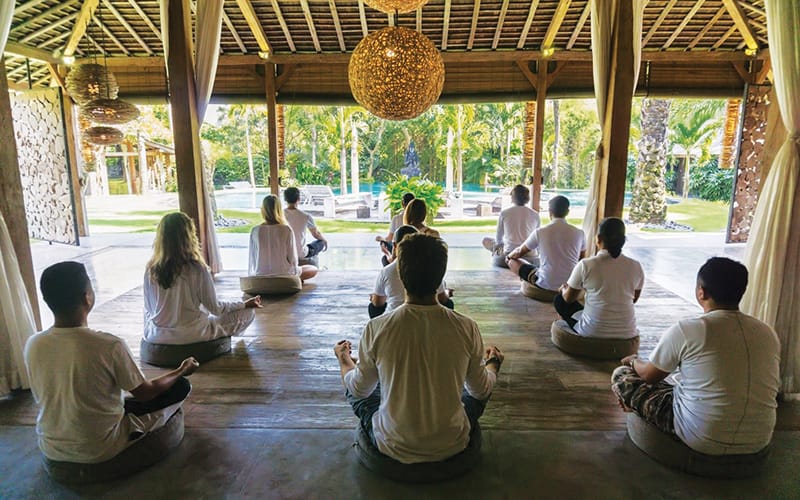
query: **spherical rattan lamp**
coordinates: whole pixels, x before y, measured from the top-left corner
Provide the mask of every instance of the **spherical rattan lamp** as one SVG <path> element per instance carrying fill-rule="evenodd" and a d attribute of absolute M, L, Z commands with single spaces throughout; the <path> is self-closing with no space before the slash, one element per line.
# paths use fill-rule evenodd
<path fill-rule="evenodd" d="M 87 142 L 98 145 L 112 145 L 121 143 L 124 137 L 122 131 L 113 127 L 101 126 L 95 126 L 82 131 Z"/>
<path fill-rule="evenodd" d="M 443 87 L 445 72 L 444 64 L 440 54 L 430 39 L 417 31 L 400 27 L 388 27 L 373 33 L 362 39 L 356 47 L 351 57 L 348 70 L 350 88 L 356 101 L 376 116 L 391 120 L 404 120 L 417 117 L 437 101 Z"/>
<path fill-rule="evenodd" d="M 93 122 L 105 125 L 117 125 L 127 123 L 136 119 L 140 114 L 138 108 L 132 104 L 116 99 L 107 99 L 103 98 L 93 100 L 80 109 L 81 117 Z"/>
<path fill-rule="evenodd" d="M 72 67 L 66 78 L 65 82 L 68 93 L 79 105 L 83 106 L 95 99 L 103 98 L 112 99 L 116 99 L 118 94 L 119 88 L 118 84 L 114 75 L 103 66 L 92 63 L 87 64 L 83 64 Z"/>
<path fill-rule="evenodd" d="M 428 0 L 364 0 L 371 7 L 385 13 L 406 13 L 414 11 L 420 8 L 426 4 Z"/>

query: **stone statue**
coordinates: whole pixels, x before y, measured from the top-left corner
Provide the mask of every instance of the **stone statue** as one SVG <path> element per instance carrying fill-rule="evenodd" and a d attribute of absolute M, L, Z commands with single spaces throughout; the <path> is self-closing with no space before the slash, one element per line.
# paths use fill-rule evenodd
<path fill-rule="evenodd" d="M 420 161 L 419 156 L 416 151 L 414 141 L 411 140 L 408 148 L 405 153 L 404 160 L 404 167 L 400 170 L 401 174 L 409 178 L 420 176 L 421 172 L 419 165 Z"/>

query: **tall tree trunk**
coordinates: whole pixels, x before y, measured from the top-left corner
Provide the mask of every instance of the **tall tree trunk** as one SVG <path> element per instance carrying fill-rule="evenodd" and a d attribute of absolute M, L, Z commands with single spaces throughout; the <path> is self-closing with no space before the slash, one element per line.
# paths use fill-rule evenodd
<path fill-rule="evenodd" d="M 339 108 L 340 148 L 340 194 L 343 195 L 347 194 L 347 162 L 346 139 L 346 123 L 343 108 Z"/>
<path fill-rule="evenodd" d="M 372 149 L 369 149 L 369 161 L 367 177 L 369 179 L 373 179 L 374 170 L 375 164 L 375 157 L 381 142 L 382 136 L 385 130 L 385 122 L 381 122 L 376 134 L 376 141 Z"/>
<path fill-rule="evenodd" d="M 683 187 L 682 194 L 683 198 L 688 198 L 689 191 L 690 173 L 691 159 L 691 155 L 688 150 L 684 158 Z"/>
<path fill-rule="evenodd" d="M 95 153 L 97 177 L 101 195 L 108 196 L 110 192 L 108 177 L 108 172 L 106 156 L 106 146 L 98 146 Z"/>
<path fill-rule="evenodd" d="M 463 193 L 463 144 L 462 140 L 463 128 L 463 105 L 460 105 L 457 113 L 457 131 L 456 135 L 457 143 L 457 155 L 456 160 L 458 193 Z"/>
<path fill-rule="evenodd" d="M 254 171 L 254 165 L 252 149 L 252 145 L 250 133 L 250 107 L 246 105 L 245 110 L 245 128 L 246 150 L 251 187 L 255 189 L 256 187 Z"/>
<path fill-rule="evenodd" d="M 317 156 L 318 138 L 317 127 L 316 123 L 312 123 L 311 127 L 311 156 L 312 168 L 315 169 L 317 168 Z"/>
<path fill-rule="evenodd" d="M 630 219 L 636 222 L 660 224 L 666 221 L 666 193 L 664 181 L 664 174 L 666 165 L 667 147 L 666 137 L 671 101 L 664 99 L 645 99 L 642 104 L 641 119 L 641 126 L 642 136 L 638 143 L 639 152 L 636 168 L 636 175 L 632 197 L 630 212 Z"/>
<path fill-rule="evenodd" d="M 449 193 L 453 193 L 453 160 L 452 153 L 454 137 L 454 133 L 452 127 L 448 128 L 446 151 L 446 182 L 445 191 Z"/>
<path fill-rule="evenodd" d="M 734 161 L 737 139 L 737 132 L 740 119 L 741 99 L 729 99 L 727 102 L 725 123 L 724 128 L 723 141 L 719 164 L 719 168 L 732 168 L 734 165 Z"/>
<path fill-rule="evenodd" d="M 554 138 L 552 162 L 551 175 L 551 182 L 554 188 L 556 186 L 558 181 L 560 136 L 560 102 L 557 98 L 552 100 L 553 108 L 554 130 Z"/>
<path fill-rule="evenodd" d="M 523 178 L 520 182 L 532 184 L 533 176 L 534 148 L 535 132 L 536 101 L 527 101 L 525 107 L 524 135 L 523 142 Z"/>
<path fill-rule="evenodd" d="M 276 119 L 277 141 L 277 151 L 278 165 L 279 169 L 285 167 L 285 108 L 283 105 L 276 105 Z"/>
<path fill-rule="evenodd" d="M 350 120 L 351 130 L 351 191 L 353 193 L 359 193 L 359 174 L 358 151 L 358 133 L 356 123 L 351 114 Z"/>

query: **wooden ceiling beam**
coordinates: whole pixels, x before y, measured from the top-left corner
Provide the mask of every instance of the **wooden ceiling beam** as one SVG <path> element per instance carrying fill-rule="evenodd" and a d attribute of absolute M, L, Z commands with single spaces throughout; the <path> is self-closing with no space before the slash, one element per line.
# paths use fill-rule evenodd
<path fill-rule="evenodd" d="M 747 18 L 739 4 L 736 0 L 722 0 L 723 4 L 726 8 L 729 14 L 733 20 L 735 25 L 742 36 L 748 49 L 754 51 L 759 49 L 759 44 L 748 22 Z"/>
<path fill-rule="evenodd" d="M 416 30 L 421 33 L 422 33 L 422 7 L 421 7 L 416 10 Z"/>
<path fill-rule="evenodd" d="M 369 32 L 366 17 L 364 4 L 364 0 L 358 0 L 359 15 L 362 31 L 363 38 L 364 37 L 368 36 Z"/>
<path fill-rule="evenodd" d="M 49 33 L 55 28 L 59 27 L 70 22 L 78 17 L 77 13 L 65 17 L 53 23 L 50 23 L 43 27 L 37 30 L 30 33 L 17 41 L 23 45 L 32 40 L 41 36 Z"/>
<path fill-rule="evenodd" d="M 716 41 L 712 47 L 712 49 L 716 50 L 732 36 L 737 30 L 738 28 L 734 25 L 721 37 Z"/>
<path fill-rule="evenodd" d="M 292 38 L 291 33 L 281 11 L 279 4 L 277 0 L 271 0 L 271 4 L 274 12 L 284 35 L 291 52 L 296 52 L 296 47 Z"/>
<path fill-rule="evenodd" d="M 246 21 L 250 30 L 254 36 L 261 52 L 272 54 L 272 47 L 268 40 L 261 24 L 257 16 L 250 0 L 235 0 Z"/>
<path fill-rule="evenodd" d="M 162 40 L 162 36 L 160 31 L 155 25 L 149 17 L 138 4 L 135 0 L 128 0 L 128 2 L 142 19 L 151 31 L 158 39 L 160 41 Z"/>
<path fill-rule="evenodd" d="M 657 31 L 665 19 L 677 2 L 677 0 L 670 0 L 666 6 L 665 6 L 656 20 L 645 35 L 642 40 L 641 46 L 645 47 L 651 38 Z"/>
<path fill-rule="evenodd" d="M 443 51 L 447 50 L 448 36 L 450 18 L 451 6 L 451 0 L 445 0 L 443 19 L 442 35 L 441 44 L 441 50 Z"/>
<path fill-rule="evenodd" d="M 669 48 L 674 41 L 688 24 L 697 12 L 702 6 L 705 0 L 697 0 L 697 1 L 690 11 L 689 11 L 684 19 L 674 31 L 662 47 L 663 50 Z"/>
<path fill-rule="evenodd" d="M 64 77 L 59 72 L 57 65 L 49 63 L 47 65 L 51 78 L 57 82 L 59 87 L 66 93 L 67 91 Z"/>
<path fill-rule="evenodd" d="M 341 52 L 346 52 L 347 50 L 344 39 L 341 25 L 336 6 L 335 0 L 328 0 L 328 3 L 337 36 L 339 47 Z"/>
<path fill-rule="evenodd" d="M 535 13 L 539 3 L 539 0 L 532 0 L 527 19 L 525 23 L 519 40 L 517 45 L 517 49 L 523 49 L 535 15 Z"/>
<path fill-rule="evenodd" d="M 543 40 L 542 45 L 542 49 L 544 50 L 552 48 L 556 36 L 562 24 L 570 6 L 571 0 L 560 0 Z"/>
<path fill-rule="evenodd" d="M 47 1 L 48 0 L 31 0 L 16 7 L 13 15 L 16 16 L 31 8 L 35 7 Z"/>
<path fill-rule="evenodd" d="M 766 20 L 766 14 L 765 10 L 762 9 L 751 4 L 746 2 L 745 2 L 741 4 L 744 8 L 745 8 L 759 15 L 764 17 Z"/>
<path fill-rule="evenodd" d="M 5 49 L 5 54 L 10 54 L 25 58 L 33 59 L 39 61 L 56 64 L 63 64 L 63 60 L 52 55 L 50 52 L 36 48 L 27 46 L 23 44 L 12 42 L 7 42 Z"/>
<path fill-rule="evenodd" d="M 75 22 L 72 33 L 64 47 L 63 51 L 64 55 L 73 56 L 90 23 L 99 4 L 99 0 L 84 0 L 78 17 Z"/>
<path fill-rule="evenodd" d="M 300 0 L 301 7 L 303 11 L 304 16 L 309 29 L 310 34 L 316 51 L 318 53 L 322 52 L 312 16 L 308 2 L 308 0 Z"/>
<path fill-rule="evenodd" d="M 96 18 L 94 18 L 95 22 L 100 25 L 102 30 L 105 34 L 126 56 L 132 55 L 125 45 L 121 43 L 119 39 L 109 30 L 106 24 L 102 23 Z M 104 49 L 103 52 L 107 52 Z"/>
<path fill-rule="evenodd" d="M 500 13 L 499 15 L 495 32 L 491 48 L 494 50 L 497 48 L 501 34 L 505 18 L 508 8 L 509 0 L 503 0 Z"/>
<path fill-rule="evenodd" d="M 466 49 L 470 52 L 472 50 L 477 29 L 479 17 L 480 10 L 481 0 L 474 0 L 474 4 L 470 32 L 468 41 Z"/>
<path fill-rule="evenodd" d="M 223 21 L 229 31 L 233 37 L 242 53 L 245 54 L 248 52 L 247 48 L 233 23 L 230 18 L 225 11 L 223 6 L 222 15 Z"/>
<path fill-rule="evenodd" d="M 587 1 L 587 3 L 575 27 L 566 46 L 566 50 L 571 50 L 584 27 L 587 20 L 591 12 L 591 1 Z"/>
<path fill-rule="evenodd" d="M 149 56 L 154 54 L 153 50 L 149 47 L 133 28 L 124 18 L 118 10 L 113 6 L 109 0 L 103 0 L 103 4 L 112 14 L 120 24 L 124 27 L 146 52 Z"/>
<path fill-rule="evenodd" d="M 75 4 L 78 0 L 68 0 L 56 5 L 25 21 L 14 27 L 10 30 L 10 33 L 16 33 L 30 26 L 35 25 L 43 21 L 46 21 L 46 18 L 61 11 Z"/>
<path fill-rule="evenodd" d="M 69 32 L 64 32 L 64 33 L 49 39 L 38 45 L 38 48 L 43 49 L 49 46 L 60 42 L 72 34 Z"/>
<path fill-rule="evenodd" d="M 533 89 L 536 90 L 538 89 L 538 85 L 539 83 L 537 75 L 532 72 L 529 66 L 529 61 L 523 61 L 519 60 L 515 62 L 517 66 L 528 81 Z"/>
<path fill-rule="evenodd" d="M 718 21 L 726 11 L 726 7 L 722 6 L 707 24 L 703 28 L 694 39 L 693 38 L 687 47 L 689 50 L 693 49 L 708 32 Z"/>

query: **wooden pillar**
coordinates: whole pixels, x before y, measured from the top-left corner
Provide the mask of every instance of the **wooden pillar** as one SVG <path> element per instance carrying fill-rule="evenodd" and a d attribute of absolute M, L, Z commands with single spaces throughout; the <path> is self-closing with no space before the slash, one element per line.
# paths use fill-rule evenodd
<path fill-rule="evenodd" d="M 536 211 L 540 210 L 541 199 L 542 177 L 544 126 L 544 121 L 546 106 L 545 102 L 547 89 L 547 60 L 539 60 L 537 72 L 536 99 L 535 133 L 534 140 L 534 157 L 532 173 L 533 182 L 532 182 L 531 205 Z"/>
<path fill-rule="evenodd" d="M 206 222 L 203 192 L 202 165 L 193 63 L 191 13 L 188 0 L 168 0 L 168 33 L 169 52 L 167 63 L 169 79 L 170 104 L 175 151 L 176 173 L 180 210 L 193 219 L 203 248 L 205 248 L 205 228 Z"/>
<path fill-rule="evenodd" d="M 83 188 L 80 181 L 81 166 L 83 161 L 83 157 L 81 153 L 81 142 L 78 121 L 78 115 L 77 108 L 70 98 L 62 89 L 63 116 L 64 120 L 65 137 L 75 209 L 78 231 L 80 236 L 89 236 L 88 218 L 85 207 L 85 201 Z"/>
<path fill-rule="evenodd" d="M 33 266 L 27 220 L 24 205 L 24 199 L 18 160 L 11 105 L 4 60 L 0 57 L 0 211 L 7 226 L 19 266 L 21 274 L 27 290 L 37 328 L 41 330 L 41 324 L 35 274 Z"/>
<path fill-rule="evenodd" d="M 126 141 L 125 145 L 127 152 L 125 159 L 126 166 L 128 174 L 128 177 L 131 189 L 130 194 L 141 194 L 140 188 L 139 177 L 136 170 L 137 155 L 134 152 L 134 148 L 132 144 Z"/>
<path fill-rule="evenodd" d="M 269 63 L 265 63 L 265 70 L 266 94 L 268 119 L 269 160 L 270 174 L 270 190 L 272 194 L 279 195 L 279 190 L 278 138 L 277 123 L 277 105 L 276 100 L 277 96 L 275 76 L 276 72 L 275 64 Z"/>
<path fill-rule="evenodd" d="M 620 1 L 617 22 L 617 34 L 614 39 L 605 117 L 602 133 L 605 150 L 604 162 L 608 162 L 606 190 L 602 217 L 622 217 L 623 211 L 631 115 L 632 96 L 636 82 L 631 78 L 634 72 L 633 21 L 633 7 L 630 1 Z"/>
<path fill-rule="evenodd" d="M 141 181 L 141 186 L 140 193 L 145 194 L 151 189 L 150 184 L 150 176 L 149 167 L 147 159 L 146 147 L 143 135 L 138 133 L 137 138 L 137 149 L 139 170 Z"/>

